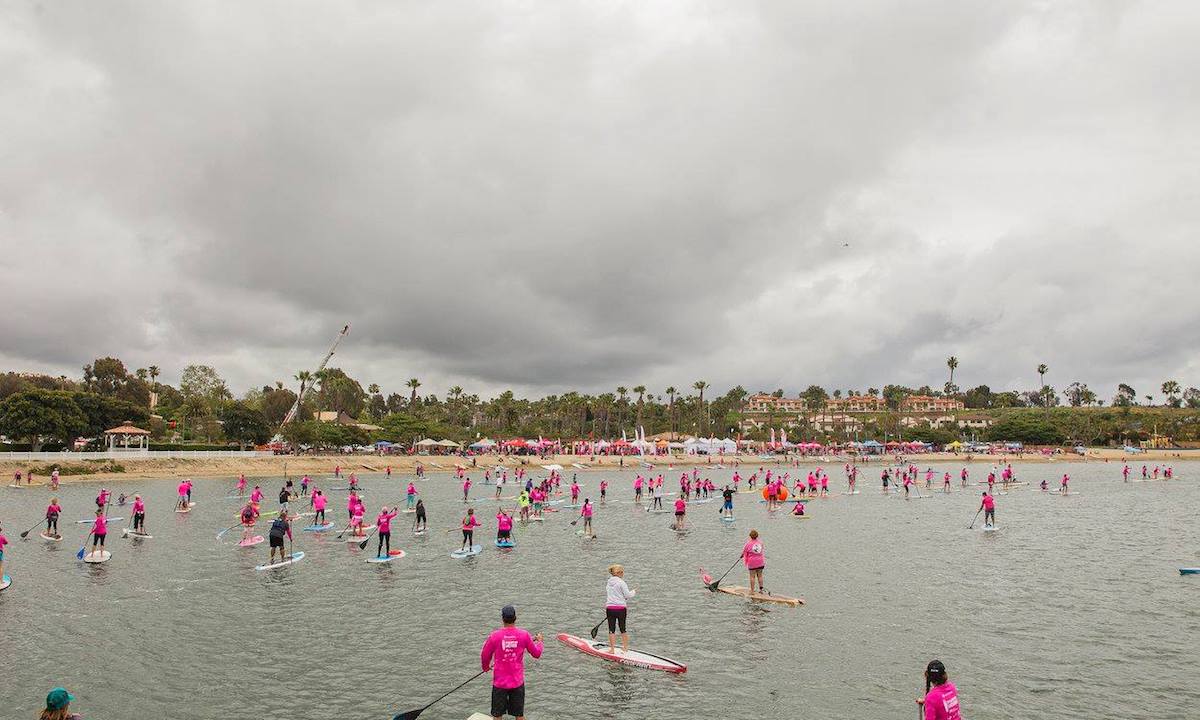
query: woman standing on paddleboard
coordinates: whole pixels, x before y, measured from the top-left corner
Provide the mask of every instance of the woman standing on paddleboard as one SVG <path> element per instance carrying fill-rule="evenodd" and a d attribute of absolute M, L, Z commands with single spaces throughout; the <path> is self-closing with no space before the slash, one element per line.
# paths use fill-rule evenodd
<path fill-rule="evenodd" d="M 256 507 L 261 504 L 262 499 L 264 495 L 259 485 L 255 485 L 252 491 L 250 496 L 250 500 Z"/>
<path fill-rule="evenodd" d="M 505 512 L 503 508 L 500 508 L 496 516 L 497 522 L 497 541 L 505 541 L 511 539 L 511 533 L 513 525 L 513 521 L 512 516 Z"/>
<path fill-rule="evenodd" d="M 243 527 L 242 541 L 245 542 L 249 541 L 253 527 L 259 514 L 258 510 L 253 503 L 248 502 L 241 510 L 239 515 L 239 519 Z"/>
<path fill-rule="evenodd" d="M 600 495 L 600 499 L 602 503 L 606 503 L 606 493 L 608 484 L 608 480 L 602 479 L 599 484 Z"/>
<path fill-rule="evenodd" d="M 473 545 L 473 529 L 481 525 L 474 514 L 474 508 L 469 508 L 466 516 L 462 519 L 461 526 L 463 537 L 462 547 L 459 549 L 464 550 Z"/>
<path fill-rule="evenodd" d="M 763 584 L 763 572 L 765 568 L 765 550 L 757 529 L 752 529 L 749 534 L 749 538 L 743 547 L 742 558 L 749 575 L 749 593 L 753 595 L 757 586 L 757 592 L 765 594 L 765 588 Z"/>
<path fill-rule="evenodd" d="M 393 508 L 389 514 L 386 506 L 384 506 L 375 521 L 378 537 L 378 542 L 377 557 L 381 558 L 390 556 L 390 521 L 398 515 L 398 508 Z"/>
<path fill-rule="evenodd" d="M 945 667 L 940 660 L 932 660 L 928 665 L 925 672 L 926 686 L 926 694 L 924 698 L 916 701 L 918 705 L 923 706 L 923 716 L 925 720 L 961 720 L 960 709 L 955 686 L 949 680 Z"/>
<path fill-rule="evenodd" d="M 585 498 L 584 502 L 582 506 L 580 516 L 583 520 L 584 525 L 583 530 L 584 535 L 592 538 L 596 537 L 592 526 L 593 508 L 589 498 Z"/>
<path fill-rule="evenodd" d="M 4 576 L 3 569 L 3 564 L 5 548 L 9 542 L 3 533 L 2 528 L 0 528 L 0 581 L 3 581 Z"/>
<path fill-rule="evenodd" d="M 995 503 L 994 499 L 988 492 L 984 491 L 982 495 L 981 505 L 979 509 L 984 511 L 984 527 L 992 527 L 995 523 Z"/>
<path fill-rule="evenodd" d="M 281 511 L 272 523 L 269 533 L 270 557 L 268 564 L 275 564 L 275 559 L 276 549 L 278 548 L 280 562 L 288 559 L 288 555 L 284 549 L 284 536 L 290 541 L 292 540 L 292 534 L 287 511 Z"/>
<path fill-rule="evenodd" d="M 510 605 L 504 607 L 501 612 L 503 627 L 492 632 L 483 645 L 480 657 L 482 671 L 493 670 L 493 683 L 490 709 L 492 718 L 501 718 L 508 715 L 524 720 L 525 691 L 524 672 L 524 655 L 527 650 L 533 658 L 539 658 L 544 650 L 542 633 L 531 636 L 529 632 L 516 626 L 516 609 Z"/>
<path fill-rule="evenodd" d="M 132 532 L 145 534 L 144 524 L 145 516 L 145 505 L 139 494 L 135 494 L 132 509 Z"/>
<path fill-rule="evenodd" d="M 406 508 L 411 509 L 415 507 L 416 497 L 418 493 L 413 482 L 411 480 L 408 484 L 406 491 Z"/>
<path fill-rule="evenodd" d="M 676 498 L 674 505 L 674 511 L 675 521 L 673 528 L 678 531 L 684 528 L 686 509 L 686 502 L 682 495 Z"/>
<path fill-rule="evenodd" d="M 619 626 L 622 643 L 622 652 L 628 653 L 629 640 L 626 626 L 628 601 L 637 593 L 625 583 L 623 566 L 619 564 L 613 564 L 608 569 L 610 576 L 607 581 L 606 590 L 606 616 L 609 632 L 609 650 L 616 653 L 615 642 L 615 635 Z"/>
<path fill-rule="evenodd" d="M 349 493 L 347 504 L 348 516 L 348 521 L 352 523 L 354 515 L 359 503 L 359 499 L 354 489 L 351 489 Z"/>
<path fill-rule="evenodd" d="M 54 496 L 51 500 L 46 510 L 46 518 L 47 526 L 46 535 L 50 536 L 58 540 L 61 537 L 58 532 L 58 519 L 62 511 L 62 509 L 58 502 L 58 498 Z"/>
<path fill-rule="evenodd" d="M 427 525 L 426 510 L 422 500 L 418 500 L 416 504 L 415 511 L 416 512 L 414 526 L 414 531 L 425 531 Z"/>
<path fill-rule="evenodd" d="M 96 515 L 91 533 L 93 538 L 92 549 L 92 553 L 96 553 L 97 547 L 103 551 L 107 530 L 107 521 L 102 507 L 96 509 Z"/>
<path fill-rule="evenodd" d="M 314 488 L 311 500 L 314 511 L 313 525 L 324 525 L 326 522 L 325 512 L 328 499 L 321 490 Z"/>

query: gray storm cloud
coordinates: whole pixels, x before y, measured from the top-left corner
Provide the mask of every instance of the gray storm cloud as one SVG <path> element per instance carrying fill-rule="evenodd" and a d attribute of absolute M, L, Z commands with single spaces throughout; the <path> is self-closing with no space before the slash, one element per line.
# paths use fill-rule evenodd
<path fill-rule="evenodd" d="M 1033 367 L 1047 361 L 1055 386 L 1082 379 L 1107 398 L 1116 382 L 1200 384 L 1197 334 L 1185 329 L 1200 309 L 1190 270 L 1200 258 L 1197 242 L 1197 98 L 1193 88 L 1200 9 L 1189 3 L 968 3 L 943 0 L 834 7 L 824 3 L 504 3 L 8 4 L 0 13 L 0 276 L 7 305 L 0 322 L 6 367 L 72 373 L 96 355 L 114 354 L 135 366 L 158 364 L 171 381 L 187 362 L 213 363 L 238 390 L 288 377 L 313 363 L 343 322 L 355 325 L 336 362 L 364 381 L 395 389 L 413 375 L 437 392 L 455 383 L 484 394 L 507 387 L 530 393 L 610 389 L 617 384 L 688 387 L 696 379 L 754 389 L 941 384 L 947 354 L 961 358 L 960 383 L 1025 388 L 1037 383 Z"/>

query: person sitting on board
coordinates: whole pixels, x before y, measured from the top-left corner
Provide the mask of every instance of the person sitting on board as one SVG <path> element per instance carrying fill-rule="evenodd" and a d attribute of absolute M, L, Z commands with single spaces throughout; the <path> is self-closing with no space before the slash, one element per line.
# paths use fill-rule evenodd
<path fill-rule="evenodd" d="M 615 564 L 608 568 L 610 575 L 607 581 L 606 590 L 606 618 L 609 630 L 609 652 L 616 652 L 615 643 L 615 634 L 619 625 L 622 643 L 622 653 L 628 653 L 629 640 L 626 626 L 628 601 L 634 597 L 636 591 L 629 588 L 624 579 L 623 565 Z"/>
<path fill-rule="evenodd" d="M 801 516 L 805 515 L 805 505 L 801 502 L 796 502 L 793 510 L 792 514 L 797 516 Z"/>
<path fill-rule="evenodd" d="M 960 709 L 955 686 L 949 680 L 944 664 L 939 660 L 931 660 L 925 671 L 926 687 L 926 696 L 922 699 L 917 699 L 916 703 L 923 707 L 923 720 L 961 720 Z"/>
<path fill-rule="evenodd" d="M 544 648 L 542 633 L 531 636 L 528 631 L 516 626 L 517 613 L 511 604 L 501 609 L 503 627 L 492 632 L 482 646 L 480 657 L 482 671 L 493 671 L 493 682 L 490 715 L 497 720 L 509 714 L 520 720 L 524 720 L 524 708 L 526 691 L 524 677 L 524 655 L 527 650 L 534 659 L 541 657 Z"/>

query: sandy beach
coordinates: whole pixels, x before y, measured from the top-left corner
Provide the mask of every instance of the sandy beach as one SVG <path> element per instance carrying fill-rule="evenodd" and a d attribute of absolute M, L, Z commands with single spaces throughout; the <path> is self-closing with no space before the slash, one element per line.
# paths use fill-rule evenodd
<path fill-rule="evenodd" d="M 62 475 L 61 483 L 130 479 L 235 476 L 242 472 L 248 477 L 268 477 L 329 474 L 339 465 L 344 473 L 355 472 L 361 475 L 385 472 L 388 465 L 396 475 L 412 474 L 419 462 L 427 473 L 448 472 L 460 464 L 470 468 L 472 459 L 452 456 L 287 455 L 253 458 L 180 458 L 140 457 L 132 455 L 113 460 L 124 469 L 119 472 L 104 471 Z M 1130 455 L 1119 449 L 1089 449 L 1086 456 L 1065 452 L 1053 455 L 1030 453 L 1019 455 L 974 455 L 947 453 L 930 453 L 905 457 L 907 461 L 921 465 L 990 460 L 995 463 L 1034 464 L 1053 462 L 1120 462 L 1124 460 L 1137 467 L 1144 463 L 1168 464 L 1200 459 L 1200 451 L 1156 450 Z M 849 460 L 843 456 L 808 456 L 801 458 L 774 457 L 769 459 L 753 454 L 713 457 L 698 455 L 657 456 L 646 458 L 658 473 L 672 467 L 719 466 L 732 467 L 734 463 L 747 467 L 787 465 L 797 460 L 803 465 L 841 465 Z M 622 465 L 619 457 L 560 455 L 547 457 L 486 455 L 476 457 L 476 474 L 495 466 L 538 468 L 544 465 L 556 464 L 571 472 L 591 472 L 619 469 Z M 34 485 L 46 483 L 56 463 L 40 461 L 0 461 L 0 476 L 11 482 L 14 473 L 34 470 Z M 893 456 L 870 456 L 864 465 L 871 466 L 892 463 Z M 638 456 L 625 456 L 624 468 L 637 468 L 643 460 Z M 82 464 L 78 461 L 64 460 L 74 466 Z"/>

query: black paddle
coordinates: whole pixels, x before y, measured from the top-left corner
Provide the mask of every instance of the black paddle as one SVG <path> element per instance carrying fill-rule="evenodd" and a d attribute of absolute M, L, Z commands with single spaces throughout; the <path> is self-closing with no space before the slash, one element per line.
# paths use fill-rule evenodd
<path fill-rule="evenodd" d="M 969 529 L 973 529 L 973 525 L 974 523 L 977 519 L 979 514 L 982 510 L 982 506 L 980 509 L 978 509 L 971 522 L 968 528 Z"/>
<path fill-rule="evenodd" d="M 346 531 L 350 529 L 354 521 L 351 521 L 336 537 L 336 539 L 341 539 Z"/>
<path fill-rule="evenodd" d="M 483 670 L 444 694 L 425 706 L 420 708 L 395 715 L 392 720 L 415 720 L 421 713 L 479 677 L 485 674 L 488 670 Z"/>
<path fill-rule="evenodd" d="M 740 555 L 723 575 L 712 583 L 707 583 L 706 586 L 709 590 L 714 592 L 718 590 L 719 584 L 724 578 L 730 572 L 742 561 L 742 557 Z"/>
<path fill-rule="evenodd" d="M 27 537 L 30 532 L 40 526 L 45 520 L 44 518 L 37 523 L 29 529 L 21 533 L 19 537 L 23 539 Z"/>

